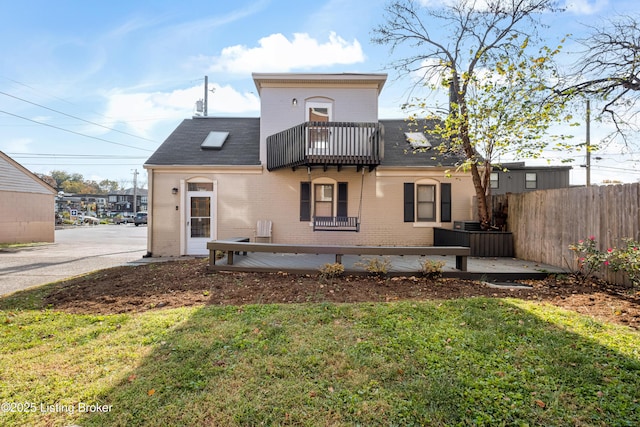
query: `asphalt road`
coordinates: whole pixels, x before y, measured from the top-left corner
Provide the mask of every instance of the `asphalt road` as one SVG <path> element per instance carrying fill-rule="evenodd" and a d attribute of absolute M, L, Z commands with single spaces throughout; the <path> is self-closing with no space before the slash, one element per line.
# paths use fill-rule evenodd
<path fill-rule="evenodd" d="M 97 270 L 121 265 L 142 260 L 146 252 L 147 226 L 136 227 L 132 224 L 85 226 L 55 230 L 55 243 L 12 250 L 0 250 L 0 295 L 4 295 L 23 289 L 53 282 Z"/>

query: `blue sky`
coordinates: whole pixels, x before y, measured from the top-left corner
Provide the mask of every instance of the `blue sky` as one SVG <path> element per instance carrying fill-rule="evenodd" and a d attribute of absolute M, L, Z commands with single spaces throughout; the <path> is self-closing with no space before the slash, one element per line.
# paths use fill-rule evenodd
<path fill-rule="evenodd" d="M 390 58 L 388 47 L 371 44 L 371 30 L 382 21 L 382 11 L 387 0 L 334 0 L 307 2 L 288 0 L 237 0 L 233 2 L 182 0 L 124 1 L 2 1 L 0 5 L 0 149 L 33 172 L 46 173 L 52 170 L 63 170 L 96 180 L 111 179 L 130 187 L 134 170 L 139 171 L 138 182 L 144 184 L 147 178 L 142 164 L 180 122 L 194 114 L 195 102 L 203 97 L 204 75 L 210 80 L 209 115 L 258 116 L 259 102 L 250 72 L 387 72 L 390 76 L 380 98 L 380 118 L 402 118 L 401 107 L 413 82 L 407 77 L 400 79 L 390 67 L 390 59 L 401 57 L 402 51 Z M 637 14 L 640 8 L 636 0 L 575 0 L 566 5 L 568 10 L 559 16 L 549 15 L 543 19 L 551 27 L 544 32 L 549 45 L 555 45 L 564 34 L 582 35 L 586 29 L 584 24 L 597 24 L 604 18 L 618 13 Z M 593 154 L 603 159 L 593 162 L 592 183 L 613 178 L 635 183 L 640 178 L 640 152 L 621 156 L 613 146 L 609 151 Z M 571 183 L 584 183 L 583 158 L 577 155 Z M 592 142 L 607 130 L 592 124 Z M 577 142 L 584 139 L 584 129 L 573 129 Z M 423 0 L 424 3 L 435 4 L 448 0 Z M 569 52 L 577 48 L 568 42 L 565 49 Z"/>

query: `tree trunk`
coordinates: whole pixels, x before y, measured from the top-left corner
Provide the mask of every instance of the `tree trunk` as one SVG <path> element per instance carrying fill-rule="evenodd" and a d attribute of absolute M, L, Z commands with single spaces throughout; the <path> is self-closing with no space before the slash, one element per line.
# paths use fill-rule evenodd
<path fill-rule="evenodd" d="M 478 216 L 482 230 L 489 230 L 491 223 L 491 215 L 490 208 L 486 194 L 485 187 L 481 178 L 477 163 L 473 163 L 471 166 L 471 173 L 477 200 Z"/>

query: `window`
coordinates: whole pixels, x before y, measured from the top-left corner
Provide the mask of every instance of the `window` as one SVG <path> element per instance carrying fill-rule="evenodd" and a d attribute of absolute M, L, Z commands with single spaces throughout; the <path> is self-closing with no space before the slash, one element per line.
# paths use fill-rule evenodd
<path fill-rule="evenodd" d="M 428 222 L 436 222 L 436 210 L 435 206 L 436 202 L 436 189 L 435 185 L 417 185 L 417 221 Z"/>
<path fill-rule="evenodd" d="M 435 183 L 404 183 L 404 222 L 451 222 L 451 212 L 452 208 L 451 195 L 451 183 L 437 183 L 431 180 L 426 180 Z M 440 194 L 438 199 L 438 190 Z"/>
<path fill-rule="evenodd" d="M 300 189 L 300 221 L 311 221 L 312 217 L 348 217 L 348 184 L 344 182 L 333 183 L 321 182 L 313 184 L 309 182 L 301 182 Z M 313 187 L 313 194 L 311 190 Z"/>
<path fill-rule="evenodd" d="M 213 183 L 197 182 L 189 182 L 187 185 L 187 190 L 190 191 L 213 191 Z"/>
<path fill-rule="evenodd" d="M 490 175 L 490 187 L 491 189 L 495 189 L 499 188 L 499 173 L 497 172 L 492 172 Z"/>
<path fill-rule="evenodd" d="M 333 202 L 334 198 L 333 196 L 334 188 L 334 184 L 314 184 L 314 216 L 320 216 L 329 217 L 333 216 Z"/>
<path fill-rule="evenodd" d="M 537 187 L 537 173 L 526 173 L 525 176 L 525 188 L 528 189 L 536 189 Z"/>

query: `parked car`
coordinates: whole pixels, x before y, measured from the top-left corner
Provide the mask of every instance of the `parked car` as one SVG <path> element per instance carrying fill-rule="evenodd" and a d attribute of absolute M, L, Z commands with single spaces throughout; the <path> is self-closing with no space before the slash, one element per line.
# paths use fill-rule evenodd
<path fill-rule="evenodd" d="M 135 226 L 137 226 L 141 224 L 147 224 L 147 212 L 138 212 L 135 217 L 134 222 Z"/>
<path fill-rule="evenodd" d="M 125 224 L 132 221 L 131 220 L 130 217 L 127 216 L 117 215 L 114 217 L 113 218 L 113 223 L 116 224 Z"/>

